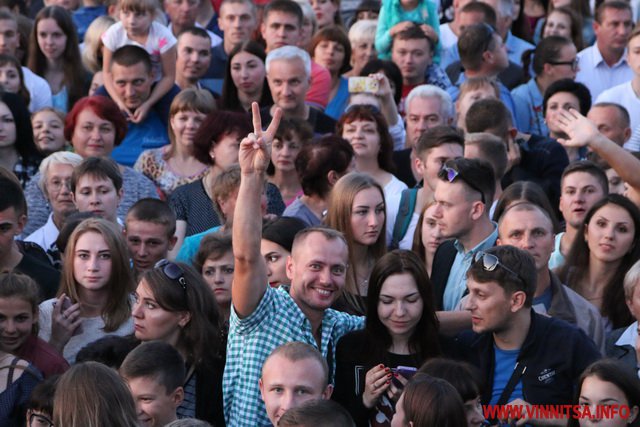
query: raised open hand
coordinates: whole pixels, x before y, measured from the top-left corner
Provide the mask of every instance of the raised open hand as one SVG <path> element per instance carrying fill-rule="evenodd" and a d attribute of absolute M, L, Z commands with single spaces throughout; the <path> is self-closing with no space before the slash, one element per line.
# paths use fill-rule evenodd
<path fill-rule="evenodd" d="M 572 108 L 569 110 L 562 109 L 558 111 L 556 121 L 561 131 L 566 134 L 569 138 L 559 138 L 558 142 L 566 147 L 580 147 L 587 146 L 592 141 L 598 138 L 602 137 L 595 124 L 579 113 L 579 112 Z"/>
<path fill-rule="evenodd" d="M 269 165 L 271 145 L 280 122 L 282 116 L 282 112 L 280 108 L 276 108 L 271 122 L 266 131 L 262 131 L 262 121 L 258 104 L 255 101 L 252 105 L 252 116 L 254 131 L 241 141 L 239 153 L 239 162 L 242 173 L 264 173 Z"/>

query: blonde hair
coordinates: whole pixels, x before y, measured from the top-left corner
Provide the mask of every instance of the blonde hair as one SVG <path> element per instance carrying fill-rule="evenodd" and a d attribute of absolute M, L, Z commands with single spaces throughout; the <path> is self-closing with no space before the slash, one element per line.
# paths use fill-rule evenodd
<path fill-rule="evenodd" d="M 494 78 L 486 77 L 474 77 L 465 80 L 460 86 L 458 100 L 462 99 L 464 95 L 471 91 L 478 90 L 485 87 L 491 87 L 495 92 L 496 98 L 500 98 L 500 90 L 498 84 Z"/>
<path fill-rule="evenodd" d="M 84 49 L 81 55 L 82 62 L 89 72 L 96 73 L 102 70 L 102 55 L 101 51 L 103 46 L 101 39 L 102 35 L 106 32 L 108 28 L 116 22 L 115 19 L 107 15 L 96 18 L 89 26 L 84 37 Z"/>

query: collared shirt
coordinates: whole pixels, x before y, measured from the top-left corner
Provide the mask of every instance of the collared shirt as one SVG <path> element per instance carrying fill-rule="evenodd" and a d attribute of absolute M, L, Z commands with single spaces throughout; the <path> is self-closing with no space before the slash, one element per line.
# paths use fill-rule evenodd
<path fill-rule="evenodd" d="M 495 245 L 498 235 L 497 224 L 494 223 L 494 228 L 493 232 L 477 245 L 473 248 L 465 252 L 465 249 L 457 238 L 454 243 L 457 252 L 455 259 L 451 267 L 443 297 L 443 306 L 444 310 L 449 311 L 455 310 L 458 303 L 462 298 L 467 288 L 467 281 L 466 274 L 473 260 L 475 253 L 492 247 Z"/>
<path fill-rule="evenodd" d="M 633 79 L 634 75 L 626 60 L 626 50 L 619 59 L 613 66 L 609 66 L 604 60 L 597 46 L 597 42 L 595 44 L 579 52 L 577 56 L 580 69 L 576 77 L 576 81 L 584 84 L 590 91 L 592 99 L 597 99 L 600 94 L 605 90 L 614 86 L 624 83 Z"/>
<path fill-rule="evenodd" d="M 508 58 L 511 62 L 518 64 L 522 64 L 522 57 L 523 53 L 529 50 L 535 49 L 535 46 L 528 42 L 515 36 L 509 31 L 507 34 L 505 42 L 505 46 L 507 50 Z"/>
<path fill-rule="evenodd" d="M 619 346 L 623 346 L 627 345 L 635 348 L 636 343 L 638 336 L 638 321 L 635 321 L 622 333 L 616 342 L 615 345 Z"/>
<path fill-rule="evenodd" d="M 543 112 L 543 97 L 534 78 L 531 78 L 528 82 L 517 87 L 510 92 L 513 99 L 516 111 L 517 128 L 520 132 L 529 133 L 545 136 L 549 136 L 549 131 L 544 119 Z"/>
<path fill-rule="evenodd" d="M 47 222 L 41 227 L 28 236 L 25 241 L 34 243 L 40 246 L 46 252 L 52 263 L 60 260 L 52 258 L 54 252 L 59 252 L 58 248 L 54 247 L 59 234 L 59 230 L 53 221 L 53 213 L 51 213 L 48 218 Z"/>
<path fill-rule="evenodd" d="M 223 379 L 224 412 L 228 427 L 252 427 L 271 426 L 259 390 L 258 383 L 264 361 L 275 348 L 288 342 L 298 341 L 305 342 L 317 348 L 317 344 L 308 319 L 285 289 L 268 287 L 264 296 L 252 314 L 245 318 L 239 319 L 232 305 L 230 320 L 226 363 Z M 364 324 L 364 318 L 328 309 L 324 315 L 321 328 L 321 345 L 319 349 L 323 356 L 328 359 L 331 372 L 335 371 L 335 347 L 339 338 L 351 331 L 362 328 Z"/>

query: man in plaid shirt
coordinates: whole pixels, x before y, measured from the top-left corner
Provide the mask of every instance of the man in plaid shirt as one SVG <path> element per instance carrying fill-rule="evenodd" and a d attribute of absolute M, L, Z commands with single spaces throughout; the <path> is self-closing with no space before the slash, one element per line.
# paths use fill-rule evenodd
<path fill-rule="evenodd" d="M 294 240 L 292 255 L 287 261 L 287 273 L 291 280 L 290 290 L 269 288 L 265 263 L 260 252 L 261 229 L 260 204 L 270 157 L 270 146 L 282 115 L 278 108 L 267 130 L 263 132 L 258 104 L 252 105 L 254 132 L 241 141 L 239 159 L 242 175 L 234 217 L 233 233 L 235 268 L 232 290 L 232 310 L 223 385 L 225 418 L 228 426 L 271 426 L 260 393 L 258 384 L 263 363 L 275 348 L 285 343 L 295 341 L 305 342 L 317 348 L 328 361 L 330 372 L 334 371 L 334 352 L 336 343 L 341 336 L 363 326 L 364 319 L 329 309 L 339 296 L 345 283 L 348 255 L 347 243 L 341 233 L 327 228 L 312 228 L 301 231 Z"/>

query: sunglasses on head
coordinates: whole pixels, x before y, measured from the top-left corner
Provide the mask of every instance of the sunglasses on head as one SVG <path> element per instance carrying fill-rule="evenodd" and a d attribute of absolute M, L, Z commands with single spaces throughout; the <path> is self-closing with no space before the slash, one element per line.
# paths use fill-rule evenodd
<path fill-rule="evenodd" d="M 521 275 L 508 267 L 502 263 L 496 255 L 487 253 L 483 251 L 478 251 L 474 256 L 474 262 L 481 262 L 484 270 L 490 272 L 495 270 L 498 266 L 515 276 L 525 284 L 526 282 Z"/>
<path fill-rule="evenodd" d="M 444 165 L 439 172 L 438 175 L 441 179 L 445 179 L 452 184 L 458 176 L 465 184 L 466 184 L 474 190 L 480 193 L 481 203 L 486 204 L 484 193 L 475 185 L 471 182 L 465 179 L 460 173 L 460 172 L 452 167 Z"/>
<path fill-rule="evenodd" d="M 155 268 L 160 268 L 165 276 L 170 279 L 178 282 L 182 288 L 185 293 L 187 283 L 184 276 L 184 272 L 179 265 L 165 259 L 162 259 L 156 263 Z"/>

